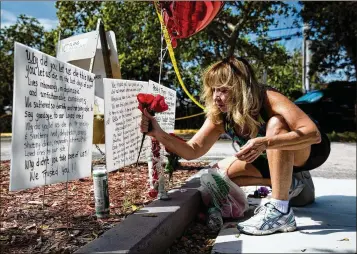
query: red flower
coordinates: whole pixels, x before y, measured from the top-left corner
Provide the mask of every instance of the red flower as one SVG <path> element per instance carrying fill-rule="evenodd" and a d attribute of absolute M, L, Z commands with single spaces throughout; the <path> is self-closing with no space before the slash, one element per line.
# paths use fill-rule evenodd
<path fill-rule="evenodd" d="M 137 99 L 139 103 L 138 109 L 143 113 L 143 109 L 147 109 L 149 114 L 153 116 L 156 114 L 154 113 L 160 113 L 165 111 L 169 108 L 165 101 L 164 97 L 160 95 L 156 95 L 156 97 L 155 98 L 152 94 L 148 94 L 140 93 L 137 95 Z M 138 162 L 142 148 L 146 133 L 143 133 L 143 135 L 140 147 L 137 162 L 138 166 Z M 148 130 L 151 131 L 152 125 L 151 127 L 151 122 L 149 122 Z"/>
<path fill-rule="evenodd" d="M 168 110 L 168 106 L 165 101 L 165 98 L 162 96 L 158 94 L 154 99 L 151 104 L 150 107 L 151 110 L 157 113 L 163 112 L 167 110 Z"/>
<path fill-rule="evenodd" d="M 158 179 L 158 172 L 155 170 L 152 175 L 153 180 L 154 184 Z"/>
<path fill-rule="evenodd" d="M 154 189 L 150 189 L 149 192 L 149 196 L 152 198 L 156 198 L 158 194 L 158 191 Z"/>
<path fill-rule="evenodd" d="M 139 108 L 142 113 L 144 108 L 148 108 L 152 103 L 155 97 L 151 94 L 148 94 L 140 93 L 137 95 L 137 99 L 139 103 L 138 109 Z"/>

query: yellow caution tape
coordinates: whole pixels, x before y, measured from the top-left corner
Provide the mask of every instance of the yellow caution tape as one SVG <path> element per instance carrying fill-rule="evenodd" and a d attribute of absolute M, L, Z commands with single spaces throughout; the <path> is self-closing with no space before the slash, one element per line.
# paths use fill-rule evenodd
<path fill-rule="evenodd" d="M 177 77 L 182 88 L 189 98 L 198 106 L 204 110 L 206 108 L 198 102 L 190 93 L 185 86 L 181 77 L 177 64 L 174 53 L 171 43 L 170 37 L 159 10 L 158 3 L 157 1 L 154 1 L 155 8 L 160 21 L 161 25 L 163 29 L 164 36 L 168 49 L 171 60 L 172 63 Z"/>
<path fill-rule="evenodd" d="M 194 117 L 205 114 L 205 112 L 202 112 L 200 113 L 188 116 L 177 118 L 174 120 L 182 120 Z"/>

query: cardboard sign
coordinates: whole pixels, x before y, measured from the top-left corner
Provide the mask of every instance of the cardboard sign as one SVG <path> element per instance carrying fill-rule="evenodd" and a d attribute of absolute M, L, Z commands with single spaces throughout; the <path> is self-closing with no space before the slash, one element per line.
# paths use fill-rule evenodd
<path fill-rule="evenodd" d="M 105 103 L 105 140 L 106 156 L 107 170 L 112 171 L 125 166 L 136 162 L 141 141 L 142 135 L 138 127 L 141 119 L 141 111 L 138 109 L 137 94 L 148 92 L 148 82 L 108 79 L 104 79 Z M 146 138 L 144 146 L 142 150 L 142 157 L 144 158 L 149 145 L 149 138 Z"/>
<path fill-rule="evenodd" d="M 171 107 L 176 104 L 176 91 L 165 87 L 152 81 L 148 82 L 111 79 L 104 79 L 105 115 L 105 142 L 107 170 L 112 171 L 134 163 L 136 162 L 143 134 L 140 131 L 139 126 L 142 114 L 138 108 L 137 94 L 144 93 L 160 94 L 165 96 L 165 100 L 169 106 L 169 110 L 165 112 L 156 114 L 156 118 L 160 126 L 166 131 L 173 132 L 175 117 L 175 107 Z M 146 137 L 141 153 L 139 161 L 147 162 L 147 155 L 151 148 L 150 138 Z"/>
<path fill-rule="evenodd" d="M 159 94 L 165 97 L 165 102 L 166 102 L 168 106 L 168 110 L 159 114 L 157 114 L 156 119 L 159 123 L 161 128 L 167 132 L 169 133 L 173 133 L 175 128 L 175 122 L 176 100 L 176 91 L 172 89 L 168 88 L 153 81 L 149 80 L 149 93 L 150 93 L 154 95 Z"/>
<path fill-rule="evenodd" d="M 68 62 L 85 70 L 89 70 L 91 59 L 94 56 L 94 63 L 92 72 L 95 74 L 95 114 L 104 114 L 104 101 L 103 78 L 107 78 L 105 71 L 101 42 L 99 36 L 99 32 L 95 31 L 74 36 L 60 41 L 58 48 L 57 57 L 60 60 Z M 110 61 L 112 70 L 113 78 L 121 78 L 120 68 L 117 51 L 115 35 L 113 31 L 106 32 L 106 37 L 110 54 Z"/>
<path fill-rule="evenodd" d="M 93 31 L 91 32 L 82 34 L 74 36 L 61 40 L 57 48 L 58 48 L 57 54 L 56 56 L 58 60 L 65 62 L 69 62 L 74 60 L 83 59 L 89 59 L 95 56 L 97 47 L 97 41 L 99 37 L 99 31 Z"/>
<path fill-rule="evenodd" d="M 92 144 L 93 128 L 94 75 L 73 65 L 62 62 L 53 57 L 19 43 L 15 43 L 14 76 L 14 103 L 12 139 L 12 154 L 10 176 L 10 191 L 29 188 L 87 177 L 91 175 Z"/>

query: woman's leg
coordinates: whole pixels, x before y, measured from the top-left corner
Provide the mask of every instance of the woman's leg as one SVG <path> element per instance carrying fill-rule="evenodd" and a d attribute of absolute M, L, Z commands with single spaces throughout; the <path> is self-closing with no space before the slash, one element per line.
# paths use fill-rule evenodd
<path fill-rule="evenodd" d="M 239 176 L 231 180 L 239 186 L 258 186 L 256 185 L 265 186 L 271 186 L 271 182 L 269 178 L 264 178 L 245 176 Z"/>
<path fill-rule="evenodd" d="M 232 156 L 224 159 L 218 162 L 215 166 L 221 169 L 226 171 L 229 178 L 239 186 L 253 186 L 258 185 L 271 186 L 270 178 L 263 178 L 259 170 L 252 165 L 243 161 L 238 160 L 236 157 Z"/>
<path fill-rule="evenodd" d="M 292 178 L 293 166 L 300 166 L 304 165 L 308 158 L 310 154 L 311 146 L 300 150 L 293 151 L 289 150 L 269 149 L 267 151 L 268 160 L 271 178 L 272 190 L 272 197 L 279 200 L 288 200 L 289 193 L 289 189 L 291 185 Z M 283 117 L 279 116 L 274 116 L 268 121 L 266 129 L 266 136 L 272 136 L 289 132 L 290 130 L 288 126 Z"/>
<path fill-rule="evenodd" d="M 292 210 L 288 207 L 289 190 L 291 185 L 292 179 L 293 165 L 300 166 L 305 164 L 309 156 L 311 148 L 310 147 L 296 151 L 272 149 L 267 150 L 267 154 L 272 187 L 272 199 L 258 210 L 253 217 L 243 222 L 238 223 L 237 226 L 240 232 L 256 235 L 262 235 L 271 234 L 277 232 L 288 232 L 296 230 L 296 224 L 295 217 Z M 289 132 L 289 128 L 284 119 L 279 116 L 274 116 L 268 121 L 266 129 L 266 136 L 272 136 Z"/>

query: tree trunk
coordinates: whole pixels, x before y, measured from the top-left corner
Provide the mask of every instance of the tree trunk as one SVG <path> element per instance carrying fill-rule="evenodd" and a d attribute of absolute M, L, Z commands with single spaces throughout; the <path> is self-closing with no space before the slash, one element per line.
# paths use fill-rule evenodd
<path fill-rule="evenodd" d="M 228 46 L 229 44 L 229 49 L 226 57 L 229 58 L 234 55 L 234 52 L 237 40 L 239 33 L 239 27 L 240 27 L 238 23 L 234 28 L 234 29 L 229 39 Z"/>

